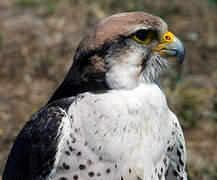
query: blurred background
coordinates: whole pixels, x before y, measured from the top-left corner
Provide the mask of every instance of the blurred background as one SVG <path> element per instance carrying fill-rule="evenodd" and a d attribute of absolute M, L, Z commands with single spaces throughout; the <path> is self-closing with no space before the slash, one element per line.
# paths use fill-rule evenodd
<path fill-rule="evenodd" d="M 141 11 L 148 12 L 161 17 L 168 23 L 169 30 L 176 34 L 184 43 L 187 51 L 185 60 L 182 66 L 172 63 L 171 67 L 161 76 L 160 81 L 164 88 L 167 95 L 169 106 L 178 116 L 181 122 L 185 134 L 188 155 L 187 162 L 187 169 L 190 180 L 212 180 L 217 179 L 217 34 L 217 0 L 106 0 L 0 0 L 0 178 L 10 149 L 18 133 L 28 118 L 41 107 L 46 103 L 58 85 L 63 79 L 70 67 L 75 50 L 80 40 L 89 29 L 101 19 L 115 13 L 127 11 Z"/>

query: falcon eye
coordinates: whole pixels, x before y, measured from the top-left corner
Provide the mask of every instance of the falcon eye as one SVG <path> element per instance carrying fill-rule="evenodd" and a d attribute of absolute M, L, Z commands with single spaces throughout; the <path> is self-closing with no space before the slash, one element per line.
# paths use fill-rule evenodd
<path fill-rule="evenodd" d="M 171 32 L 167 31 L 166 31 L 164 35 L 162 37 L 162 41 L 165 42 L 169 43 L 169 42 L 173 41 L 174 37 L 174 36 Z"/>
<path fill-rule="evenodd" d="M 146 44 L 150 43 L 154 36 L 154 32 L 142 29 L 143 30 L 139 30 L 133 35 L 132 39 L 133 39 L 138 42 L 142 44 Z"/>

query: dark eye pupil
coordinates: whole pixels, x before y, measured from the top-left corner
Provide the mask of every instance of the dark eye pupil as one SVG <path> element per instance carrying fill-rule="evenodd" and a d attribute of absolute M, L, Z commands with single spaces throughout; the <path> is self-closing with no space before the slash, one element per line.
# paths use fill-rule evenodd
<path fill-rule="evenodd" d="M 171 38 L 168 36 L 166 36 L 166 40 L 170 40 Z"/>
<path fill-rule="evenodd" d="M 144 30 L 140 30 L 136 32 L 136 36 L 139 40 L 144 41 L 147 39 L 147 32 Z"/>

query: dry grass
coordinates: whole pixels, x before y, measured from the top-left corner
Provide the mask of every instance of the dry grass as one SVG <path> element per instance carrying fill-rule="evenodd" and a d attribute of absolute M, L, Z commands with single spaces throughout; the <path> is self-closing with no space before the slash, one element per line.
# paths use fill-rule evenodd
<path fill-rule="evenodd" d="M 188 160 L 187 169 L 191 180 L 201 179 L 204 180 L 212 180 L 217 179 L 217 83 L 217 8 L 215 0 L 210 3 L 204 0 L 139 0 L 135 2 L 134 0 L 119 1 L 111 0 L 99 1 L 101 0 L 57 0 L 0 0 L 0 115 L 0 163 L 0 174 L 2 172 L 8 153 L 17 134 L 29 116 L 46 103 L 54 90 L 64 77 L 70 66 L 75 49 L 85 32 L 94 24 L 99 20 L 111 14 L 124 11 L 141 10 L 158 15 L 165 19 L 169 25 L 169 29 L 183 40 L 187 51 L 186 59 L 182 67 L 173 64 L 160 80 L 164 86 L 168 99 L 169 104 L 172 109 L 179 117 L 183 126 L 187 144 L 188 152 Z"/>

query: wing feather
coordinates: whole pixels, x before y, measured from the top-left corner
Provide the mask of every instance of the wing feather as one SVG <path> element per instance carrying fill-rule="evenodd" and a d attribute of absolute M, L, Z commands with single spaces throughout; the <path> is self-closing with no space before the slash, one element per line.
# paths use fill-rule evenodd
<path fill-rule="evenodd" d="M 65 136 L 67 136 L 67 131 L 69 131 L 70 126 L 70 122 L 68 117 L 66 111 L 69 106 L 74 100 L 74 98 L 69 98 L 60 100 L 48 105 L 41 109 L 37 112 L 28 120 L 23 128 L 17 137 L 9 155 L 3 174 L 3 179 L 6 180 L 31 180 L 40 180 L 49 179 L 54 172 L 58 162 L 58 152 L 64 147 L 61 145 L 65 144 Z"/>
<path fill-rule="evenodd" d="M 179 122 L 176 116 L 172 112 L 172 118 L 175 131 L 175 134 L 176 142 L 171 153 L 170 159 L 170 163 L 169 168 L 168 175 L 166 179 L 169 180 L 187 180 L 187 174 L 185 171 L 186 155 L 185 142 L 183 133 Z"/>

